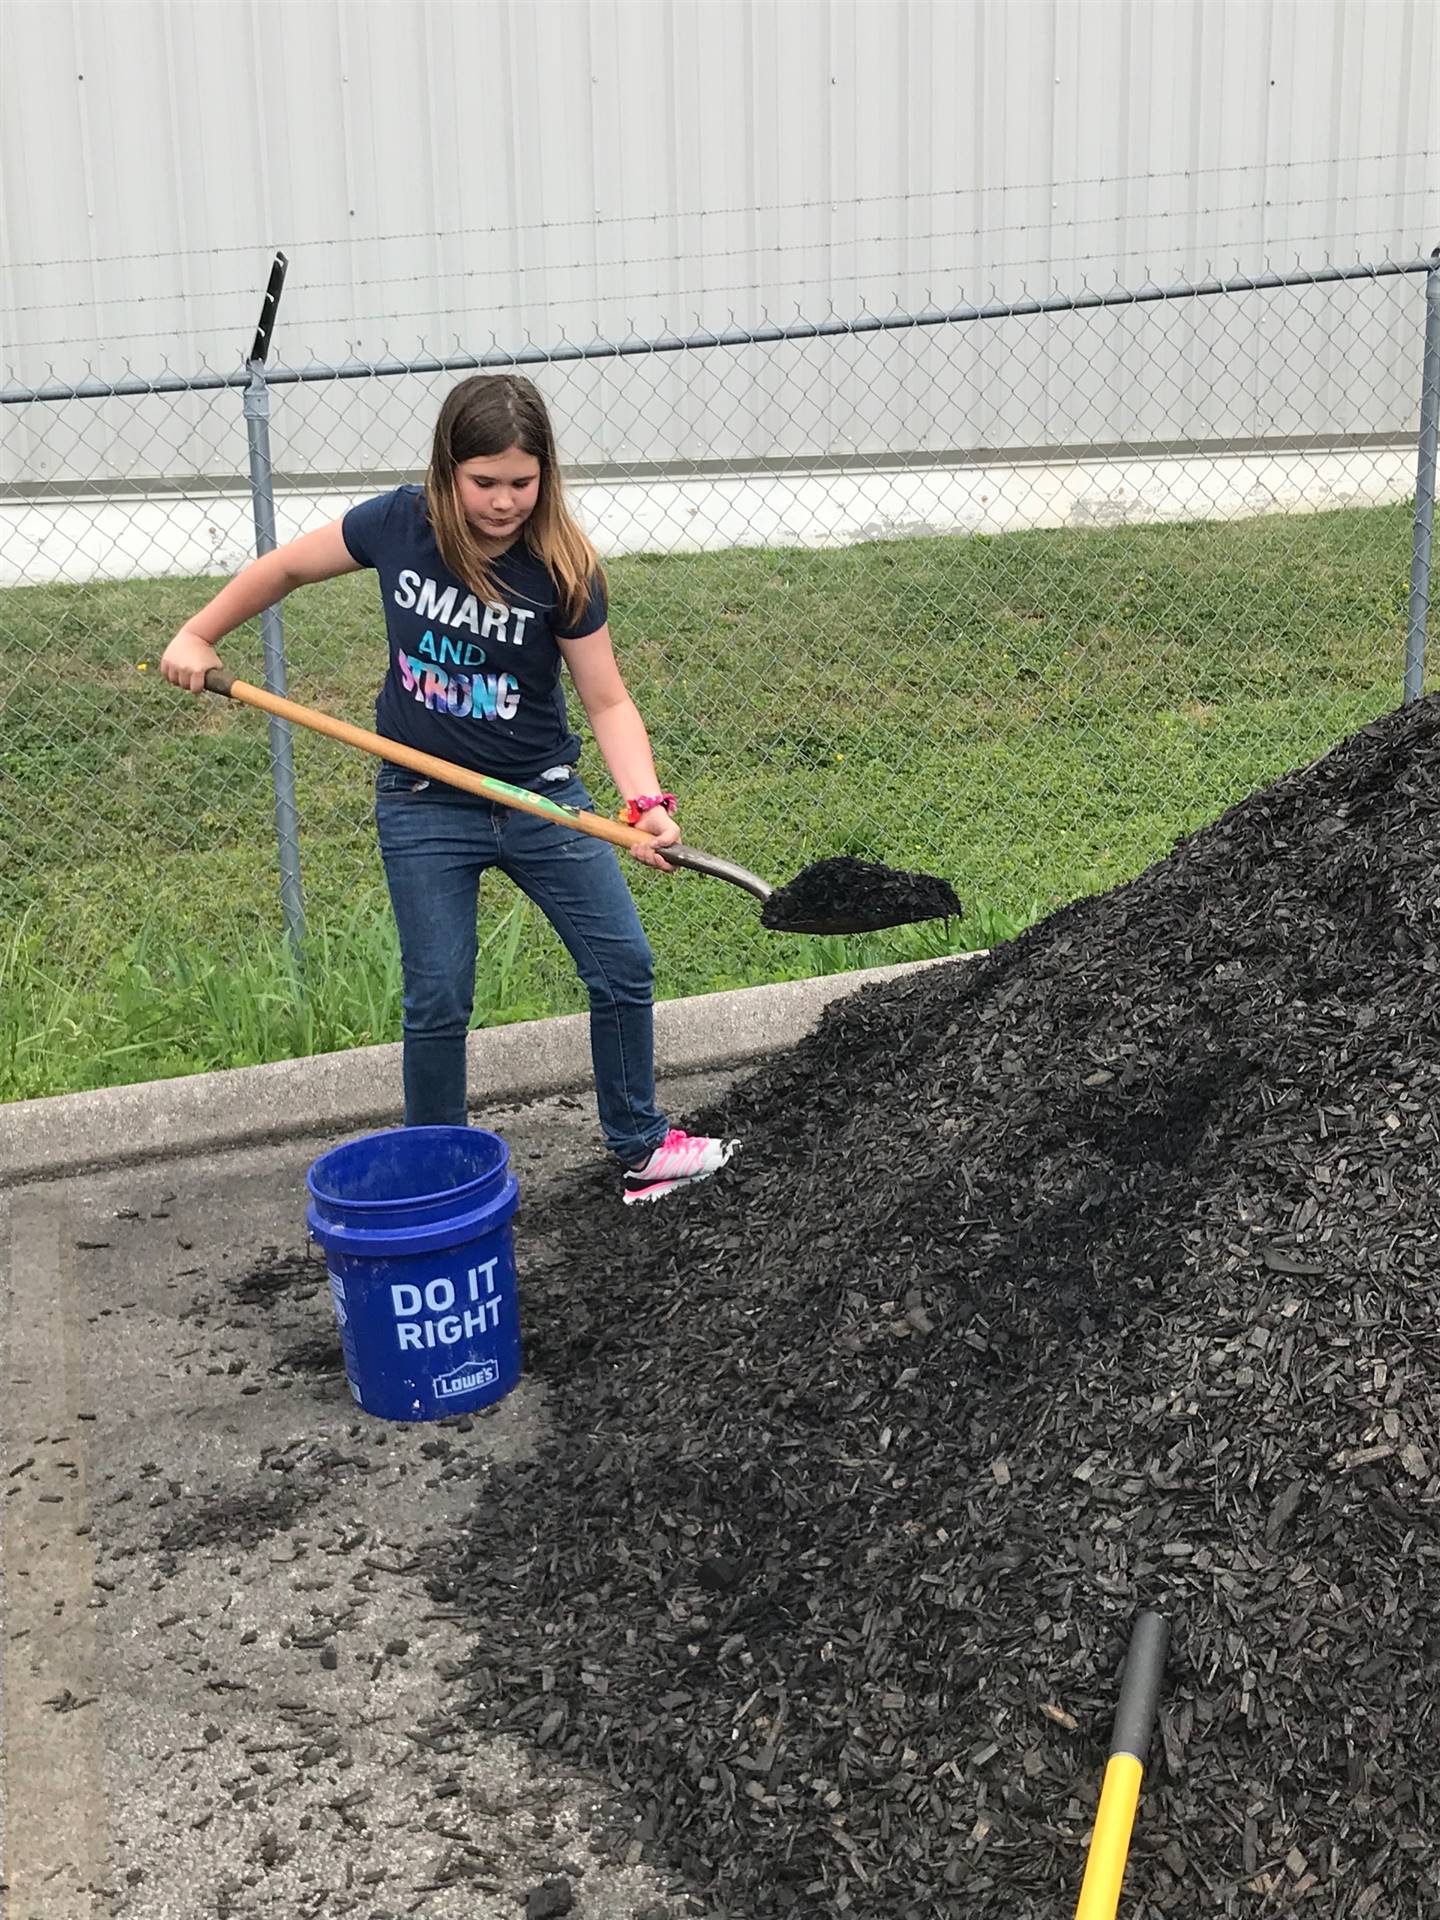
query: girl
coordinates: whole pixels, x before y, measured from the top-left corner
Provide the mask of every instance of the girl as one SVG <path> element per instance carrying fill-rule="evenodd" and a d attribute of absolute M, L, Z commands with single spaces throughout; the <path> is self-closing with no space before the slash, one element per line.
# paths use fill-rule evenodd
<path fill-rule="evenodd" d="M 593 548 L 567 509 L 548 410 L 531 381 L 507 374 L 466 378 L 448 394 L 437 422 L 426 481 L 384 494 L 249 564 L 174 636 L 160 662 L 166 680 L 198 694 L 218 661 L 216 642 L 297 587 L 369 566 L 378 573 L 389 638 L 389 666 L 375 706 L 379 734 L 582 808 L 594 805 L 575 771 L 581 742 L 570 728 L 559 673 L 565 663 L 630 820 L 653 838 L 635 857 L 668 873 L 662 850 L 680 839 L 674 796 L 660 789 L 644 722 L 622 683 L 608 630 L 606 580 Z M 739 1144 L 671 1129 L 655 1103 L 652 955 L 612 846 L 557 824 L 485 801 L 382 762 L 377 779 L 376 818 L 403 965 L 403 1077 L 406 1125 L 467 1124 L 466 1048 L 477 957 L 476 909 L 479 875 L 497 866 L 539 906 L 564 941 L 589 992 L 591 1043 L 599 1113 L 606 1144 L 624 1165 L 624 1201 L 653 1199 L 716 1172 Z"/>

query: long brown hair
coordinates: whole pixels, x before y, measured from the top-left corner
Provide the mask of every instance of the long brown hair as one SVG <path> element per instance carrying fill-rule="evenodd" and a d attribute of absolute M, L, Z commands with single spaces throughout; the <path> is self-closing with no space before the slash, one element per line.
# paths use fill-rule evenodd
<path fill-rule="evenodd" d="M 425 487 L 426 506 L 441 556 L 448 568 L 486 603 L 502 599 L 482 544 L 459 506 L 454 470 L 470 459 L 496 456 L 515 448 L 538 459 L 540 471 L 536 505 L 522 527 L 522 537 L 552 576 L 558 591 L 561 610 L 566 620 L 577 620 L 585 609 L 594 578 L 605 578 L 594 548 L 567 508 L 550 418 L 542 396 L 531 381 L 516 373 L 468 376 L 449 391 L 437 419 Z"/>

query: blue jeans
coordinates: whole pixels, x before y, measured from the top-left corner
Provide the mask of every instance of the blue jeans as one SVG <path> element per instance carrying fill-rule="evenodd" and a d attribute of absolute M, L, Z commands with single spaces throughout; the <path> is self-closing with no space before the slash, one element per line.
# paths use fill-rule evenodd
<path fill-rule="evenodd" d="M 399 934 L 403 972 L 403 1072 L 406 1125 L 467 1125 L 466 1037 L 472 1012 L 477 958 L 477 896 L 480 877 L 490 867 L 506 873 L 546 915 L 568 949 L 589 992 L 591 1045 L 599 1115 L 607 1147 L 629 1165 L 642 1161 L 665 1136 L 668 1123 L 656 1106 L 653 1047 L 653 964 L 651 952 L 613 846 L 567 827 L 427 781 L 404 769 L 384 766 L 377 779 L 376 816 L 383 862 Z M 588 809 L 593 803 L 578 777 L 537 788 L 548 798 Z"/>

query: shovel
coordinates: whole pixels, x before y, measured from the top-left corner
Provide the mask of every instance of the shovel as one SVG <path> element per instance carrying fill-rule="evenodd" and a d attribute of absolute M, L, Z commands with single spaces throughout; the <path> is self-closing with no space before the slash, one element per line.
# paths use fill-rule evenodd
<path fill-rule="evenodd" d="M 773 931 L 826 935 L 865 932 L 931 918 L 960 917 L 964 908 L 949 883 L 930 875 L 905 873 L 876 864 L 838 857 L 814 863 L 779 890 L 735 863 L 679 842 L 662 849 L 666 862 L 738 885 L 762 903 L 761 924 Z M 210 670 L 205 676 L 205 690 L 270 713 L 432 779 L 490 801 L 545 818 L 627 849 L 652 846 L 652 837 L 644 831 L 453 764 L 239 680 L 224 670 Z"/>

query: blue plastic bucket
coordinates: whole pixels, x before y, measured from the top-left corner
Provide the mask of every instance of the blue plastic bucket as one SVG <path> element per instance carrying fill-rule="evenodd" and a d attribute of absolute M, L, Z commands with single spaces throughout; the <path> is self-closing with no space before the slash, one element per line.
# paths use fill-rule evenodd
<path fill-rule="evenodd" d="M 364 1412 L 396 1421 L 426 1421 L 474 1412 L 509 1394 L 521 1376 L 521 1348 L 512 1225 L 519 1198 L 505 1142 L 485 1130 L 468 1127 L 419 1127 L 385 1130 L 339 1145 L 314 1162 L 307 1175 L 309 1231 L 325 1253 L 351 1394 Z"/>

